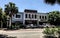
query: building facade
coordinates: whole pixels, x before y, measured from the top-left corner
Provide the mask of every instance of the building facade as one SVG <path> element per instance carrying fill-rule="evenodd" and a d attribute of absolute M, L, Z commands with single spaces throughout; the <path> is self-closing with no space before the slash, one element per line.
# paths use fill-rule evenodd
<path fill-rule="evenodd" d="M 14 23 L 18 22 L 24 25 L 31 25 L 29 24 L 36 25 L 41 25 L 45 23 L 47 23 L 48 19 L 48 13 L 40 13 L 36 11 L 38 10 L 33 10 L 25 9 L 24 12 L 20 12 L 18 13 L 13 16 L 12 17 L 12 23 Z"/>

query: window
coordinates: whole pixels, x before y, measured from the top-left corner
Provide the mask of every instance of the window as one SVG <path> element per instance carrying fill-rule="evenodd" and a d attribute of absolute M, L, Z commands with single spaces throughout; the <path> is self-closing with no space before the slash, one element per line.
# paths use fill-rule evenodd
<path fill-rule="evenodd" d="M 31 18 L 30 14 L 29 13 L 29 18 Z"/>
<path fill-rule="evenodd" d="M 32 13 L 32 18 L 34 18 L 34 15 Z"/>
<path fill-rule="evenodd" d="M 46 19 L 47 19 L 46 15 L 45 18 Z"/>
<path fill-rule="evenodd" d="M 27 18 L 27 14 L 25 14 L 25 18 Z"/>
<path fill-rule="evenodd" d="M 44 16 L 42 16 L 42 19 L 44 19 Z"/>
<path fill-rule="evenodd" d="M 20 15 L 16 15 L 16 18 L 20 18 L 21 16 Z"/>
<path fill-rule="evenodd" d="M 36 14 L 35 17 L 36 18 L 37 18 Z"/>
<path fill-rule="evenodd" d="M 40 18 L 41 20 L 41 15 Z"/>

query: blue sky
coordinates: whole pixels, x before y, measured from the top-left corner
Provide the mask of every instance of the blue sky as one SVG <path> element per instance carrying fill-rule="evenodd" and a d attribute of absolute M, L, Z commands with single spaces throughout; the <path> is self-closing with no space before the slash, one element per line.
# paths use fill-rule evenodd
<path fill-rule="evenodd" d="M 4 5 L 10 3 L 8 2 L 12 2 L 15 3 L 19 10 L 19 12 L 23 12 L 25 8 L 26 9 L 31 9 L 38 10 L 38 12 L 41 12 L 46 13 L 52 11 L 60 11 L 60 5 L 57 4 L 53 5 L 48 4 L 44 3 L 44 0 L 0 0 L 0 7 L 4 9 L 5 8 Z"/>

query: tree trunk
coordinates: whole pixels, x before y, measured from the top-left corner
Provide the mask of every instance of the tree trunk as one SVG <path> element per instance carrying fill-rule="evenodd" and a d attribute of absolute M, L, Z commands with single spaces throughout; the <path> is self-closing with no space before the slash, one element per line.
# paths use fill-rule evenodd
<path fill-rule="evenodd" d="M 7 28 L 8 26 L 8 20 L 7 22 Z"/>
<path fill-rule="evenodd" d="M 9 25 L 10 26 L 11 26 L 12 18 L 10 16 Z"/>
<path fill-rule="evenodd" d="M 7 20 L 7 27 L 8 29 L 9 22 L 8 17 Z"/>

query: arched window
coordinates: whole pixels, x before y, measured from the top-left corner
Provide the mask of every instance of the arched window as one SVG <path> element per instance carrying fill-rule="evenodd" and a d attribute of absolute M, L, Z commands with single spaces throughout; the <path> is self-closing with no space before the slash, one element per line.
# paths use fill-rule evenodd
<path fill-rule="evenodd" d="M 27 14 L 25 14 L 25 18 L 27 18 Z"/>
<path fill-rule="evenodd" d="M 46 15 L 45 18 L 46 19 L 47 19 Z"/>
<path fill-rule="evenodd" d="M 40 18 L 41 20 L 41 15 Z"/>
<path fill-rule="evenodd" d="M 31 15 L 29 13 L 29 18 L 31 18 Z"/>
<path fill-rule="evenodd" d="M 44 19 L 44 16 L 42 16 L 42 19 Z"/>
<path fill-rule="evenodd" d="M 35 15 L 35 18 L 37 18 L 37 15 Z"/>
<path fill-rule="evenodd" d="M 34 15 L 32 13 L 32 18 L 34 18 Z"/>

